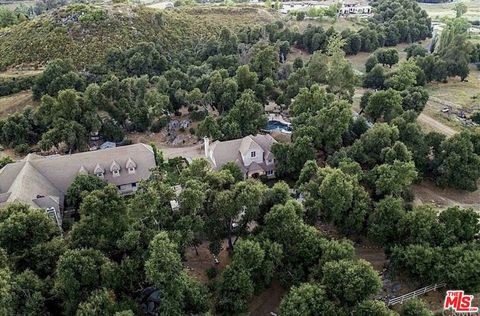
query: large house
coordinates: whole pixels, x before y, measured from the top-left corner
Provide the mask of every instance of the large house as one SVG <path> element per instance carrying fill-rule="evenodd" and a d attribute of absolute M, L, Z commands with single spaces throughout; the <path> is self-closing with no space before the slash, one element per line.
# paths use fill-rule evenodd
<path fill-rule="evenodd" d="M 124 194 L 132 193 L 136 190 L 139 181 L 150 176 L 150 169 L 156 166 L 153 150 L 150 146 L 142 144 L 134 144 L 132 145 L 67 155 L 40 156 L 35 154 L 30 154 L 23 160 L 8 164 L 0 170 L 0 206 L 14 202 L 22 202 L 36 208 L 46 209 L 51 214 L 56 216 L 58 222 L 60 211 L 63 207 L 64 197 L 70 185 L 78 174 L 90 174 L 103 179 L 107 182 L 115 185 Z"/>
<path fill-rule="evenodd" d="M 204 146 L 205 156 L 211 163 L 216 171 L 229 162 L 233 162 L 239 166 L 245 177 L 257 177 L 265 175 L 270 178 L 275 177 L 275 158 L 271 150 L 271 146 L 276 142 L 274 138 L 268 134 L 263 136 L 259 134 L 254 136 L 250 135 L 240 139 L 225 141 L 216 141 L 210 144 L 209 138 L 204 138 Z"/>

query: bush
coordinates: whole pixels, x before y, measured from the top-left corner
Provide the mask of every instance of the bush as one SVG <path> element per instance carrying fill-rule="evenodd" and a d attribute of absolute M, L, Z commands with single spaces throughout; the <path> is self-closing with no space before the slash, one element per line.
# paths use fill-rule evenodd
<path fill-rule="evenodd" d="M 150 131 L 156 133 L 160 132 L 160 131 L 168 125 L 168 121 L 169 121 L 168 117 L 166 117 L 164 116 L 153 122 L 153 123 L 150 128 Z"/>
<path fill-rule="evenodd" d="M 305 18 L 305 12 L 303 11 L 301 11 L 297 13 L 296 18 L 297 21 L 303 21 Z"/>
<path fill-rule="evenodd" d="M 24 90 L 30 89 L 33 84 L 34 79 L 33 75 L 29 77 L 16 78 L 6 79 L 0 80 L 0 96 L 5 96 L 17 93 Z"/>
<path fill-rule="evenodd" d="M 23 155 L 28 153 L 30 148 L 28 144 L 18 144 L 14 149 L 15 153 L 17 153 L 19 155 Z"/>
<path fill-rule="evenodd" d="M 200 121 L 204 119 L 208 114 L 208 111 L 206 110 L 197 110 L 199 111 L 194 111 L 190 114 L 190 118 L 194 121 Z"/>
<path fill-rule="evenodd" d="M 195 135 L 196 131 L 195 128 L 191 127 L 189 129 L 190 134 Z"/>
<path fill-rule="evenodd" d="M 134 142 L 130 139 L 126 138 L 120 143 L 121 146 L 130 145 Z"/>

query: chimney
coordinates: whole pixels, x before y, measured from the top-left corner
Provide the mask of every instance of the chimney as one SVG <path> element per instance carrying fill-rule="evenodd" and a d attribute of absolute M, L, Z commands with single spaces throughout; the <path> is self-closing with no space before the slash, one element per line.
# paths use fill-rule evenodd
<path fill-rule="evenodd" d="M 204 145 L 205 157 L 208 158 L 209 154 L 209 141 L 208 137 L 204 137 Z"/>

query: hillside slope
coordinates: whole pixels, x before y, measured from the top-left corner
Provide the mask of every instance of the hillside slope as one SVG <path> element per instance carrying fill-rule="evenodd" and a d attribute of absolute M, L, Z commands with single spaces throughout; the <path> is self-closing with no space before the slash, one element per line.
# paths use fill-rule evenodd
<path fill-rule="evenodd" d="M 167 53 L 190 47 L 194 47 L 220 31 L 222 26 L 235 28 L 243 26 L 269 22 L 273 20 L 272 14 L 261 8 L 243 7 L 197 7 L 181 9 L 160 10 L 143 7 L 124 5 L 95 6 L 91 5 L 71 5 L 42 16 L 34 20 L 25 22 L 6 29 L 0 30 L 0 69 L 16 65 L 28 63 L 35 64 L 44 64 L 50 59 L 70 57 L 79 67 L 96 61 L 104 56 L 106 49 L 110 47 L 129 47 L 138 42 L 149 41 L 160 43 L 163 50 Z"/>

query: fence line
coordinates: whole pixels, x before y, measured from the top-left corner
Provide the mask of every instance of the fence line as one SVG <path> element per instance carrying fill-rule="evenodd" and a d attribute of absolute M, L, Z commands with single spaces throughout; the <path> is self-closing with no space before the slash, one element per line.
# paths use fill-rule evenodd
<path fill-rule="evenodd" d="M 446 283 L 437 283 L 439 284 L 435 284 L 424 287 L 417 290 L 403 295 L 395 298 L 389 299 L 387 302 L 387 306 L 391 306 L 397 304 L 402 304 L 406 301 L 410 299 L 415 298 L 421 295 L 423 295 L 431 291 L 435 291 L 438 289 L 446 286 Z"/>

